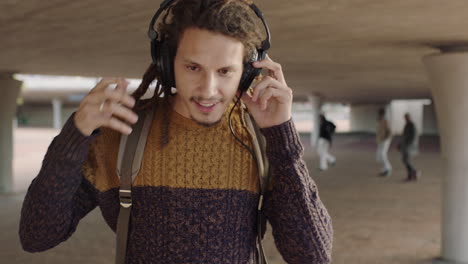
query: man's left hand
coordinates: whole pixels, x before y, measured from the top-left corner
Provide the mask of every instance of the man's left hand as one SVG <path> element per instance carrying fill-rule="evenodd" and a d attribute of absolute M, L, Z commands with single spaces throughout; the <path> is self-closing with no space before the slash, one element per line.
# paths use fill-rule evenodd
<path fill-rule="evenodd" d="M 265 128 L 281 124 L 291 119 L 292 98 L 293 100 L 292 90 L 286 84 L 282 70 L 281 65 L 271 60 L 268 54 L 264 60 L 253 63 L 254 68 L 263 68 L 268 70 L 269 74 L 266 76 L 253 87 L 253 94 L 244 93 L 242 100 L 260 128 Z"/>

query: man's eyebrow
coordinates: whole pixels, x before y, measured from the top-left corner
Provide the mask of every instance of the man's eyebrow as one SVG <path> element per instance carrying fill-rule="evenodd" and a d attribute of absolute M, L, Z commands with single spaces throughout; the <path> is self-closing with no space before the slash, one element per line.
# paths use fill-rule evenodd
<path fill-rule="evenodd" d="M 184 63 L 194 64 L 198 65 L 200 64 L 196 62 L 189 59 L 183 59 Z"/>
<path fill-rule="evenodd" d="M 235 69 L 241 67 L 241 65 L 237 64 L 230 64 L 232 65 L 228 65 L 220 67 L 220 69 Z"/>
<path fill-rule="evenodd" d="M 232 69 L 239 68 L 240 65 L 234 64 L 229 64 L 231 65 L 227 65 L 219 67 L 219 69 Z M 183 59 L 183 62 L 189 64 L 200 66 L 201 64 L 198 63 L 190 59 Z"/>

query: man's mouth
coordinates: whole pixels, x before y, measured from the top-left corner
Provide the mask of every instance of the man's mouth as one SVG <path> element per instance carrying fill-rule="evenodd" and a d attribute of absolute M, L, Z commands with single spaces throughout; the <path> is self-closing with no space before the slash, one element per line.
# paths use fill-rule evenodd
<path fill-rule="evenodd" d="M 214 109 L 218 103 L 219 102 L 201 102 L 194 100 L 193 101 L 197 107 L 201 112 L 208 113 L 214 110 Z"/>
<path fill-rule="evenodd" d="M 198 104 L 204 107 L 211 107 L 216 104 L 214 103 L 203 103 L 197 102 Z"/>

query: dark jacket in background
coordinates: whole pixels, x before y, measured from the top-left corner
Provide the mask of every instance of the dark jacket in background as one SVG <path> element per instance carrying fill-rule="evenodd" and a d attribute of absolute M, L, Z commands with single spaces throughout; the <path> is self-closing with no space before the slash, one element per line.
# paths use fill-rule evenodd
<path fill-rule="evenodd" d="M 323 120 L 321 120 L 320 127 L 320 132 L 319 137 L 328 140 L 330 143 L 332 140 L 332 135 L 334 132 L 336 127 L 335 124 L 325 119 Z"/>
<path fill-rule="evenodd" d="M 416 130 L 415 126 L 413 122 L 407 122 L 404 128 L 401 142 L 401 146 L 400 146 L 402 150 L 406 150 L 412 147 L 416 137 Z"/>

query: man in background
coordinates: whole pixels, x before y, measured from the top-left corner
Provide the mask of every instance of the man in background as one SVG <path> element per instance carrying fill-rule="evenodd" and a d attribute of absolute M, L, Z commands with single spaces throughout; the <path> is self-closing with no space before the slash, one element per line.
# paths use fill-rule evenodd
<path fill-rule="evenodd" d="M 390 128 L 387 120 L 385 116 L 385 109 L 379 109 L 378 114 L 378 124 L 376 136 L 377 145 L 377 149 L 376 154 L 377 160 L 382 166 L 382 167 L 379 173 L 380 176 L 385 177 L 391 175 L 392 167 L 388 159 L 388 153 L 389 147 L 391 143 L 392 137 Z"/>
<path fill-rule="evenodd" d="M 336 128 L 335 124 L 325 118 L 325 117 L 322 113 L 320 116 L 320 130 L 317 149 L 320 160 L 320 163 L 319 167 L 320 171 L 324 171 L 328 169 L 329 164 L 333 166 L 336 162 L 336 158 L 330 154 L 329 150 L 332 142 L 332 136 Z"/>
<path fill-rule="evenodd" d="M 404 116 L 406 123 L 403 132 L 401 141 L 399 145 L 399 149 L 402 155 L 402 160 L 407 170 L 407 176 L 406 181 L 416 181 L 420 176 L 420 172 L 416 170 L 416 169 L 411 163 L 411 157 L 416 149 L 416 137 L 417 133 L 416 128 L 408 112 Z"/>

